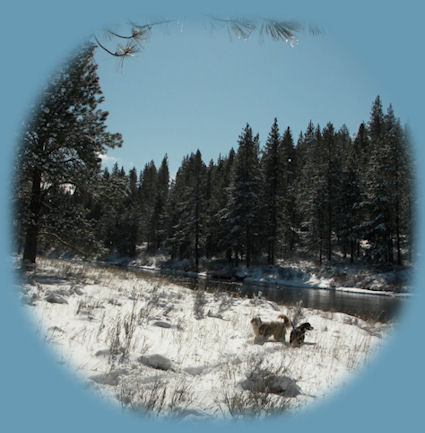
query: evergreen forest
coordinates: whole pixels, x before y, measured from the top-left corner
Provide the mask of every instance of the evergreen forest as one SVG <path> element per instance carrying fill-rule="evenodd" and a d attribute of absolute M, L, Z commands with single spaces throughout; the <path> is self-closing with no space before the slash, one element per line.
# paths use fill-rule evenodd
<path fill-rule="evenodd" d="M 105 257 L 111 254 L 131 258 L 141 253 L 168 255 L 170 260 L 187 260 L 192 270 L 198 272 L 202 260 L 219 260 L 234 265 L 275 264 L 279 261 L 297 258 L 310 258 L 321 263 L 338 262 L 401 265 L 411 260 L 412 252 L 413 189 L 414 181 L 407 131 L 390 105 L 384 110 L 379 95 L 373 101 L 368 119 L 351 133 L 344 124 L 337 127 L 331 122 L 321 126 L 310 121 L 297 137 L 288 125 L 282 126 L 273 118 L 268 136 L 260 138 L 250 124 L 242 125 L 240 136 L 228 153 L 205 162 L 199 149 L 183 157 L 175 177 L 170 176 L 167 154 L 159 165 L 152 161 L 127 172 L 116 164 L 111 170 L 102 166 L 100 156 L 109 149 L 123 145 L 121 134 L 107 132 L 107 113 L 101 109 L 103 98 L 93 56 L 94 46 L 88 46 L 80 50 L 76 56 L 55 75 L 30 114 L 23 130 L 15 170 L 14 199 L 15 211 L 14 228 L 16 248 L 26 262 L 35 263 L 37 255 L 56 251 L 83 256 Z"/>

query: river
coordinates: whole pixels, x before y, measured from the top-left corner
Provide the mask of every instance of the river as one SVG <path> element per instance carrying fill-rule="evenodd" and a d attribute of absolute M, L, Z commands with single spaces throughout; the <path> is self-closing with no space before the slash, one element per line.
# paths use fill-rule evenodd
<path fill-rule="evenodd" d="M 266 299 L 273 301 L 280 305 L 294 306 L 301 301 L 304 307 L 326 311 L 341 312 L 368 320 L 387 322 L 395 319 L 406 300 L 406 296 L 395 296 L 379 294 L 357 293 L 347 292 L 336 289 L 325 289 L 305 287 L 295 287 L 279 285 L 271 285 L 224 281 L 201 278 L 194 278 L 155 271 L 128 269 L 142 276 L 158 275 L 172 282 L 191 288 L 200 288 L 212 291 L 219 290 L 245 297 L 261 296 Z"/>

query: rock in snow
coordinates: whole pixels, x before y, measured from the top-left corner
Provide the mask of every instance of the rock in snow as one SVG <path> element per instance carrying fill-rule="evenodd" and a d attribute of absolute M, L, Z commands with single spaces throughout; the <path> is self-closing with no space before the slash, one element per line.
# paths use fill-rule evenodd
<path fill-rule="evenodd" d="M 45 298 L 46 301 L 50 303 L 64 304 L 68 304 L 67 300 L 62 296 L 56 293 L 52 292 L 50 292 Z"/>
<path fill-rule="evenodd" d="M 119 369 L 121 370 L 116 370 L 109 373 L 92 376 L 89 378 L 93 381 L 99 384 L 105 385 L 116 386 L 119 384 L 119 380 L 122 375 L 124 375 L 128 374 L 128 371 L 124 369 Z"/>
<path fill-rule="evenodd" d="M 175 371 L 173 367 L 172 362 L 167 358 L 159 354 L 152 354 L 154 355 L 146 356 L 142 356 L 138 358 L 138 361 L 147 366 L 157 369 L 168 371 L 168 370 Z"/>
<path fill-rule="evenodd" d="M 240 383 L 241 387 L 245 390 L 260 392 L 266 392 L 280 395 L 291 398 L 298 396 L 301 392 L 300 388 L 297 384 L 296 380 L 284 375 L 280 376 L 269 376 L 263 372 L 258 372 L 253 374 L 252 374 L 245 380 Z"/>
<path fill-rule="evenodd" d="M 157 326 L 163 328 L 171 328 L 171 324 L 167 322 L 161 321 L 157 321 L 152 324 L 155 326 Z"/>

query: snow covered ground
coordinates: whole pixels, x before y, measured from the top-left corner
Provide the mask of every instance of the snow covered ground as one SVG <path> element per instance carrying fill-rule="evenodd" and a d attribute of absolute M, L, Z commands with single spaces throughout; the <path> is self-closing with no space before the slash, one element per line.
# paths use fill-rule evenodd
<path fill-rule="evenodd" d="M 22 298 L 43 338 L 54 347 L 59 361 L 75 370 L 84 383 L 88 383 L 103 397 L 112 398 L 125 409 L 148 410 L 151 414 L 174 415 L 184 418 L 241 416 L 246 414 L 263 415 L 288 409 L 296 410 L 323 397 L 337 387 L 344 386 L 352 373 L 363 366 L 372 353 L 380 346 L 392 325 L 366 322 L 348 315 L 294 307 L 287 308 L 261 298 L 242 298 L 221 292 L 214 293 L 190 290 L 157 277 L 142 279 L 134 273 L 124 270 L 94 267 L 80 262 L 39 258 L 36 271 L 27 274 L 22 286 Z M 289 346 L 289 332 L 285 342 L 255 341 L 250 319 L 258 315 L 264 320 L 276 320 L 282 312 L 298 322 L 308 321 L 315 329 L 306 334 L 305 344 L 298 348 Z"/>

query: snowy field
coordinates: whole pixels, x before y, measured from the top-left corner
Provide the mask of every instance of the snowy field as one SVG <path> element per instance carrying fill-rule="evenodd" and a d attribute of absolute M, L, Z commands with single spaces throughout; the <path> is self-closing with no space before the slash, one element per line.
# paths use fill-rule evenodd
<path fill-rule="evenodd" d="M 124 270 L 94 267 L 83 263 L 39 258 L 36 270 L 26 275 L 22 288 L 22 299 L 43 339 L 54 347 L 58 361 L 75 370 L 82 381 L 91 385 L 100 396 L 113 399 L 125 409 L 146 410 L 153 414 L 178 416 L 182 418 L 235 417 L 249 414 L 261 416 L 287 410 L 297 410 L 319 399 L 347 382 L 353 372 L 362 367 L 382 342 L 392 325 L 364 321 L 348 315 L 294 307 L 287 308 L 261 298 L 242 298 L 219 292 L 213 293 L 193 290 L 170 283 L 158 277 L 142 279 L 133 273 Z M 300 347 L 289 346 L 289 331 L 284 342 L 256 340 L 249 320 L 258 315 L 264 320 L 276 320 L 282 312 L 298 323 L 309 321 L 314 329 L 306 334 L 305 344 Z"/>

